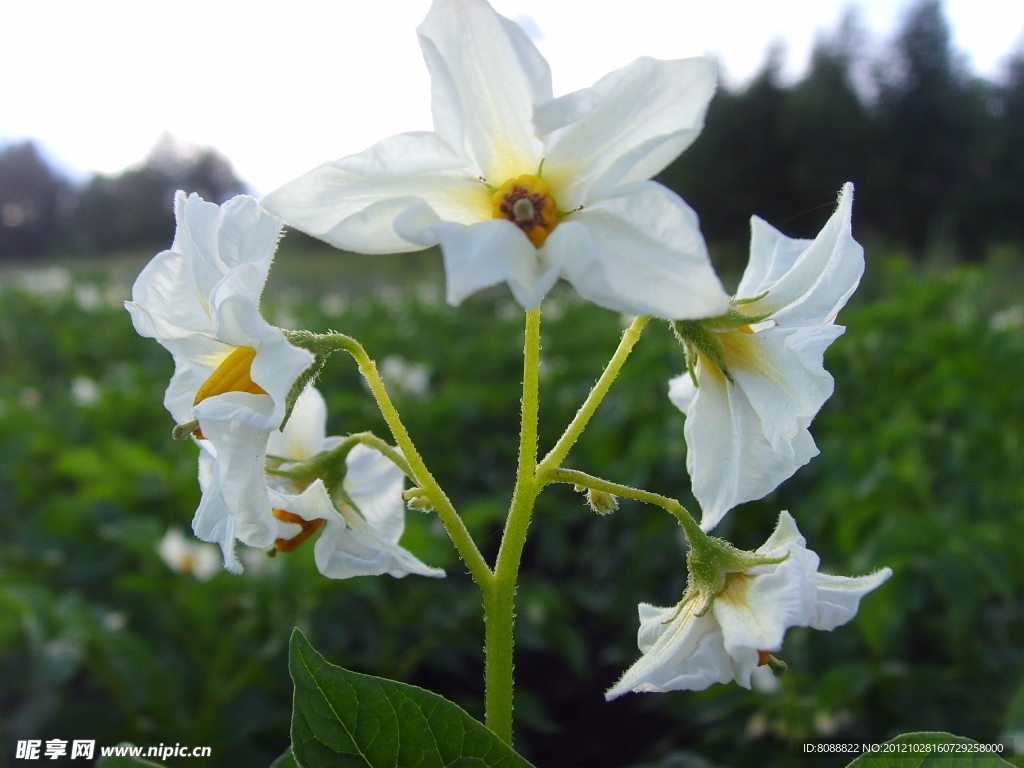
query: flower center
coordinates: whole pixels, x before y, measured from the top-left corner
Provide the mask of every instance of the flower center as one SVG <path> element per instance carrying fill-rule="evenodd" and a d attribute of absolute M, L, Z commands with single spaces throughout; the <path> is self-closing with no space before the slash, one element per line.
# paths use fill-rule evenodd
<path fill-rule="evenodd" d="M 257 352 L 252 346 L 240 346 L 230 353 L 199 388 L 196 394 L 193 405 L 195 406 L 207 398 L 234 391 L 256 394 L 267 394 L 265 390 L 251 380 L 251 366 Z M 199 439 L 205 439 L 198 425 L 192 432 Z"/>
<path fill-rule="evenodd" d="M 275 539 L 274 546 L 275 550 L 286 553 L 291 552 L 312 536 L 325 522 L 323 518 L 318 518 L 308 521 L 298 515 L 279 509 L 273 509 L 272 512 L 275 518 L 283 522 L 298 525 L 303 529 L 290 539 L 279 538 Z"/>
<path fill-rule="evenodd" d="M 524 173 L 517 178 L 507 180 L 492 196 L 492 208 L 493 218 L 505 218 L 520 227 L 534 246 L 540 247 L 558 223 L 558 210 L 549 185 L 539 177 Z"/>

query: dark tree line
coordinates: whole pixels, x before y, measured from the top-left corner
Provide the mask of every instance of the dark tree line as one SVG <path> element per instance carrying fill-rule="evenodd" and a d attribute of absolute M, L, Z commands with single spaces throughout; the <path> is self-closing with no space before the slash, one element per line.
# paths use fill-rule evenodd
<path fill-rule="evenodd" d="M 659 179 L 679 192 L 700 213 L 703 230 L 710 241 L 746 242 L 748 217 L 754 212 L 793 236 L 813 236 L 830 212 L 840 185 L 850 179 L 856 184 L 855 218 L 858 235 L 888 240 L 918 256 L 939 249 L 978 259 L 992 243 L 1024 241 L 1024 53 L 1011 60 L 1005 82 L 998 84 L 970 76 L 959 63 L 950 45 L 950 34 L 938 0 L 924 0 L 913 7 L 884 60 L 871 63 L 869 84 L 875 95 L 866 100 L 854 82 L 857 63 L 862 61 L 855 27 L 848 19 L 833 39 L 819 43 L 804 79 L 789 88 L 779 84 L 780 56 L 771 54 L 759 75 L 742 91 L 721 90 L 711 104 L 703 134 Z"/>
<path fill-rule="evenodd" d="M 681 194 L 698 211 L 706 238 L 738 254 L 745 251 L 749 216 L 754 212 L 793 236 L 813 236 L 830 212 L 840 185 L 850 179 L 856 184 L 855 226 L 860 239 L 881 239 L 920 257 L 936 251 L 980 259 L 994 243 L 1024 243 L 1024 51 L 1010 61 L 1004 80 L 998 84 L 974 77 L 957 61 L 939 0 L 921 0 L 911 10 L 883 60 L 865 63 L 855 23 L 848 18 L 832 38 L 819 43 L 804 79 L 788 87 L 780 82 L 781 55 L 773 51 L 759 75 L 743 90 L 721 89 L 711 104 L 702 136 L 658 178 Z M 184 158 L 167 145 L 158 148 L 142 165 L 114 177 L 98 176 L 78 190 L 49 170 L 31 144 L 21 144 L 0 152 L 0 257 L 60 252 L 102 253 L 129 247 L 169 243 L 173 232 L 172 194 L 179 187 L 219 202 L 244 189 L 225 160 L 211 150 Z"/>
<path fill-rule="evenodd" d="M 136 247 L 165 246 L 171 242 L 174 232 L 173 197 L 177 189 L 198 193 L 205 199 L 220 203 L 247 189 L 235 175 L 228 161 L 212 150 L 184 151 L 164 139 L 140 165 L 113 176 L 97 175 L 81 188 L 76 188 L 49 168 L 31 141 L 11 146 L 0 153 L 0 257 L 16 258 L 55 253 L 103 254 Z"/>

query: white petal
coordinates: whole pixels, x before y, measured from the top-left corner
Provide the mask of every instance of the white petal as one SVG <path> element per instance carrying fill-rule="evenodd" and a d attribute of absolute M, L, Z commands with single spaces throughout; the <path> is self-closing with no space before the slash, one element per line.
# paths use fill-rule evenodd
<path fill-rule="evenodd" d="M 279 509 L 296 515 L 307 521 L 318 519 L 328 520 L 338 514 L 327 492 L 322 480 L 318 479 L 312 483 L 301 493 L 296 495 L 283 493 L 274 489 L 268 491 L 269 498 L 274 509 Z M 281 537 L 288 538 L 297 534 L 301 529 L 299 525 L 278 521 L 279 526 L 286 526 L 287 535 Z"/>
<path fill-rule="evenodd" d="M 702 507 L 701 528 L 711 530 L 731 508 L 741 503 L 763 497 L 795 473 L 799 465 L 788 462 L 774 451 L 763 433 L 760 419 L 741 390 L 727 381 L 714 365 L 701 359 L 697 371 L 700 385 L 688 411 L 684 430 L 687 446 L 687 469 L 692 481 L 692 491 Z"/>
<path fill-rule="evenodd" d="M 772 285 L 767 296 L 747 306 L 745 311 L 751 314 L 774 312 L 772 319 L 782 326 L 797 327 L 824 324 L 833 320 L 858 285 L 864 270 L 863 248 L 853 239 L 851 229 L 853 187 L 848 182 L 840 193 L 838 207 L 816 238 L 793 262 L 791 268 Z M 787 258 L 792 246 L 786 246 Z"/>
<path fill-rule="evenodd" d="M 443 220 L 466 224 L 491 219 L 491 193 L 461 157 L 435 133 L 417 132 L 397 135 L 384 140 L 359 154 L 324 164 L 260 199 L 260 205 L 292 226 L 342 249 L 364 253 L 377 254 L 415 251 L 426 246 L 395 232 L 395 219 L 404 213 L 415 210 L 420 227 Z"/>
<path fill-rule="evenodd" d="M 263 396 L 233 392 L 203 400 L 195 409 L 205 438 L 211 442 L 216 452 L 213 475 L 193 524 L 197 537 L 224 545 L 226 533 L 220 528 L 220 518 L 225 510 L 235 538 L 252 547 L 268 547 L 274 542 L 276 528 L 264 479 L 264 460 L 269 432 L 232 417 L 251 411 L 253 401 L 270 399 Z M 211 493 L 216 497 L 210 500 L 211 510 L 203 510 Z"/>
<path fill-rule="evenodd" d="M 559 205 L 566 210 L 591 203 L 611 193 L 620 185 L 651 179 L 692 143 L 701 130 L 708 104 L 716 86 L 717 68 L 713 60 L 703 57 L 671 61 L 661 61 L 645 57 L 601 78 L 594 86 L 556 99 L 538 107 L 536 117 L 538 133 L 545 143 L 545 177 L 559 193 Z"/>
<path fill-rule="evenodd" d="M 752 335 L 738 331 L 719 334 L 724 350 L 724 358 L 727 368 L 761 420 L 763 433 L 776 452 L 790 463 L 802 466 L 819 453 L 807 429 L 825 401 L 831 396 L 834 386 L 833 378 L 823 367 L 823 351 L 845 330 L 840 326 L 826 325 L 807 328 L 771 328 Z"/>
<path fill-rule="evenodd" d="M 326 404 L 320 392 L 314 386 L 307 386 L 296 402 L 288 422 L 282 431 L 273 431 L 270 436 L 267 449 L 268 454 L 295 461 L 305 460 L 325 449 Z"/>
<path fill-rule="evenodd" d="M 806 540 L 799 531 L 795 521 L 788 511 L 781 511 L 776 527 L 768 540 L 756 550 L 757 554 L 773 557 L 779 556 L 796 548 L 806 548 Z"/>
<path fill-rule="evenodd" d="M 405 504 L 402 498 L 405 476 L 401 469 L 377 450 L 361 444 L 354 447 L 346 459 L 347 471 L 343 487 L 369 524 L 390 542 L 397 543 L 404 530 Z"/>
<path fill-rule="evenodd" d="M 371 526 L 354 515 L 347 527 L 339 514 L 328 518 L 324 529 L 315 545 L 315 560 L 321 573 L 329 578 L 342 579 L 356 576 L 389 574 L 399 579 L 410 573 L 439 578 L 444 577 L 444 571 L 425 565 L 405 549 L 386 539 Z"/>
<path fill-rule="evenodd" d="M 772 288 L 778 280 L 790 270 L 797 259 L 813 242 L 813 240 L 789 238 L 759 217 L 753 215 L 750 222 L 751 234 L 749 261 L 735 295 L 740 298 L 752 298 Z"/>
<path fill-rule="evenodd" d="M 727 578 L 727 586 L 714 600 L 711 610 L 722 629 L 724 649 L 741 664 L 744 679 L 738 679 L 741 685 L 750 688 L 749 675 L 754 667 L 744 662 L 756 657 L 756 651 L 776 651 L 781 649 L 785 632 L 789 627 L 807 625 L 813 616 L 816 596 L 814 578 L 817 565 L 817 555 L 803 548 L 793 548 L 788 559 L 779 564 L 759 567 L 760 573 L 753 574 L 749 572 L 730 574 Z"/>
<path fill-rule="evenodd" d="M 581 296 L 603 307 L 628 314 L 657 316 L 674 319 L 707 317 L 723 313 L 727 307 L 727 298 L 711 266 L 695 213 L 674 193 L 655 182 L 639 182 L 569 218 L 553 230 L 542 248 L 552 264 L 560 264 L 562 276 L 572 283 Z"/>
<path fill-rule="evenodd" d="M 193 532 L 201 540 L 218 544 L 222 550 L 225 570 L 237 574 L 242 572 L 242 566 L 235 552 L 236 540 L 234 533 L 234 519 L 229 510 L 217 481 L 216 459 L 210 450 L 201 450 L 199 456 L 198 474 L 202 496 L 192 523 Z"/>
<path fill-rule="evenodd" d="M 160 343 L 171 352 L 175 363 L 175 370 L 164 396 L 164 405 L 178 424 L 185 423 L 194 418 L 193 407 L 196 394 L 199 388 L 209 377 L 220 363 L 233 351 L 233 347 L 204 334 L 192 334 L 184 338 L 162 340 Z"/>
<path fill-rule="evenodd" d="M 669 381 L 669 399 L 682 413 L 687 413 L 691 403 L 697 392 L 697 388 L 694 384 L 689 371 L 679 376 L 675 377 Z"/>
<path fill-rule="evenodd" d="M 830 631 L 836 627 L 846 623 L 856 614 L 862 597 L 882 584 L 893 574 L 890 568 L 884 568 L 866 576 L 853 578 L 820 574 L 816 574 L 817 600 L 815 615 L 810 625 L 814 629 Z"/>
<path fill-rule="evenodd" d="M 543 59 L 522 31 L 499 15 L 483 0 L 434 0 L 426 18 L 417 31 L 432 81 L 432 107 L 436 131 L 463 156 L 473 161 L 475 169 L 496 186 L 525 172 L 533 172 L 539 162 L 539 142 L 534 138 L 533 117 L 534 107 L 551 99 L 550 73 Z"/>
<path fill-rule="evenodd" d="M 133 286 L 131 302 L 124 302 L 131 315 L 135 329 L 140 335 L 161 340 L 185 336 L 197 332 L 212 335 L 213 329 L 208 307 L 208 294 L 200 291 L 194 282 L 191 265 L 186 257 L 177 251 L 169 250 L 158 254 L 143 268 Z"/>
<path fill-rule="evenodd" d="M 237 294 L 224 297 L 214 294 L 213 303 L 214 320 L 217 338 L 237 346 L 251 346 L 257 351 L 251 365 L 250 376 L 272 399 L 274 407 L 268 428 L 276 428 L 283 418 L 286 396 L 295 380 L 303 370 L 313 362 L 313 356 L 309 351 L 290 345 L 281 330 L 267 323 L 260 314 L 257 308 L 248 298 Z"/>
<path fill-rule="evenodd" d="M 723 646 L 721 631 L 709 614 L 698 618 L 692 604 L 687 606 L 672 620 L 677 608 L 657 608 L 644 604 L 640 604 L 641 627 L 639 633 L 644 653 L 605 694 L 606 700 L 611 700 L 627 692 L 662 692 L 670 690 L 702 690 L 715 683 L 724 683 L 733 680 L 732 663 Z"/>
<path fill-rule="evenodd" d="M 423 229 L 423 237 L 441 242 L 447 281 L 447 302 L 456 306 L 468 296 L 483 288 L 506 281 L 518 302 L 527 309 L 535 308 L 557 279 L 557 268 L 545 262 L 543 253 L 532 245 L 522 230 L 510 221 L 503 219 L 491 219 L 471 226 L 442 222 Z"/>

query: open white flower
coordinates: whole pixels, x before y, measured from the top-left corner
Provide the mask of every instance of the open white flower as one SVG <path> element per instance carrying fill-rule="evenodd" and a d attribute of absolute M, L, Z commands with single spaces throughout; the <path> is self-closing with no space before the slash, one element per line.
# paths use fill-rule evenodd
<path fill-rule="evenodd" d="M 675 318 L 707 317 L 726 311 L 726 297 L 710 265 L 695 213 L 676 194 L 650 180 L 698 136 L 716 81 L 716 65 L 707 57 L 663 62 L 644 57 L 600 79 L 593 87 L 553 99 L 548 65 L 519 26 L 495 13 L 484 0 L 435 0 L 418 33 L 432 81 L 433 131 L 395 135 L 358 154 L 322 165 L 261 199 L 261 204 L 288 224 L 346 250 L 373 254 L 414 251 L 439 243 L 445 259 L 448 301 L 454 305 L 481 288 L 506 281 L 521 305 L 534 309 L 560 276 L 568 280 L 585 299 L 619 312 Z"/>
<path fill-rule="evenodd" d="M 857 286 L 864 270 L 863 248 L 851 237 L 853 187 L 847 183 L 840 193 L 838 207 L 814 241 L 788 238 L 759 218 L 753 216 L 750 260 L 728 315 L 696 323 L 675 325 L 686 342 L 691 371 L 670 381 L 669 397 L 686 415 L 687 466 L 694 494 L 702 507 L 702 529 L 711 530 L 735 505 L 767 495 L 819 452 L 807 428 L 833 390 L 833 379 L 823 366 L 824 351 L 845 329 L 833 321 Z"/>
<path fill-rule="evenodd" d="M 399 578 L 411 573 L 444 578 L 444 571 L 426 565 L 398 544 L 404 530 L 405 506 L 402 496 L 404 477 L 402 470 L 377 450 L 358 443 L 346 456 L 346 473 L 336 506 L 323 482 L 318 479 L 302 490 L 280 475 L 268 475 L 271 503 L 277 523 L 276 550 L 291 552 L 323 527 L 314 549 L 314 556 L 318 569 L 326 577 L 341 579 L 355 576 L 388 574 Z M 278 469 L 286 470 L 294 463 L 308 459 L 341 443 L 341 437 L 325 437 L 326 407 L 323 398 L 315 388 L 309 386 L 298 400 L 290 420 L 282 432 L 271 434 L 268 453 Z"/>
<path fill-rule="evenodd" d="M 663 608 L 640 603 L 638 645 L 643 655 L 606 694 L 608 701 L 628 692 L 662 692 L 672 690 L 702 690 L 713 684 L 734 681 L 749 690 L 753 669 L 769 662 L 770 653 L 780 650 L 788 627 L 803 626 L 829 631 L 853 619 L 863 596 L 882 584 L 893 573 L 887 567 L 867 576 L 850 578 L 817 573 L 819 558 L 807 545 L 788 512 L 782 512 L 773 535 L 754 553 L 770 559 L 788 555 L 781 563 L 754 566 L 725 576 L 725 585 L 717 595 L 708 596 L 690 590 L 679 605 Z"/>
<path fill-rule="evenodd" d="M 205 442 L 200 474 L 204 495 L 192 525 L 199 539 L 221 544 L 229 571 L 242 569 L 233 553 L 236 538 L 251 546 L 264 547 L 273 543 L 276 527 L 263 480 L 263 456 L 270 431 L 277 428 L 283 418 L 286 396 L 297 375 L 312 361 L 312 354 L 289 344 L 281 330 L 268 324 L 259 313 L 259 301 L 280 233 L 280 221 L 261 210 L 253 198 L 241 195 L 219 206 L 179 191 L 175 197 L 176 231 L 171 249 L 158 254 L 141 272 L 133 287 L 133 300 L 125 303 L 138 334 L 154 338 L 172 353 L 176 368 L 163 402 L 177 422 Z"/>

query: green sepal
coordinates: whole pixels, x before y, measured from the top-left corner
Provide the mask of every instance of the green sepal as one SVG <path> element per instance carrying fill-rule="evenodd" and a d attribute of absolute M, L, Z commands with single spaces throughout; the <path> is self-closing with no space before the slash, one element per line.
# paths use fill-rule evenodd
<path fill-rule="evenodd" d="M 292 752 L 299 768 L 533 768 L 530 764 L 499 739 L 496 735 L 455 704 L 431 692 L 406 684 L 352 672 L 327 663 L 312 647 L 297 628 L 290 640 L 289 667 L 294 684 L 294 702 L 291 728 Z"/>
<path fill-rule="evenodd" d="M 1012 768 L 1012 764 L 992 752 L 970 751 L 979 742 L 944 732 L 918 732 L 902 734 L 878 746 L 877 750 L 866 752 L 848 764 L 847 768 Z M 935 749 L 929 751 L 918 751 L 927 745 L 937 747 L 952 745 L 948 752 Z"/>
<path fill-rule="evenodd" d="M 731 383 L 732 379 L 725 364 L 723 347 L 715 332 L 707 325 L 705 320 L 670 320 L 670 325 L 678 340 L 683 344 L 687 358 L 687 365 L 695 384 L 697 382 L 694 370 L 698 357 L 703 356 L 716 365 Z"/>
<path fill-rule="evenodd" d="M 717 332 L 725 332 L 737 330 L 750 324 L 762 322 L 770 318 L 773 313 L 769 312 L 758 315 L 748 315 L 731 307 L 725 314 L 711 318 L 695 322 L 702 322 L 711 330 Z"/>
<path fill-rule="evenodd" d="M 692 589 L 711 601 L 724 588 L 727 574 L 741 572 L 760 565 L 778 564 L 788 559 L 789 553 L 780 557 L 770 557 L 752 552 L 738 549 L 724 539 L 708 536 L 691 540 L 687 560 L 690 583 L 688 589 Z"/>
<path fill-rule="evenodd" d="M 729 303 L 734 306 L 741 306 L 754 303 L 762 299 L 769 294 L 770 290 L 766 290 L 754 297 L 742 298 L 733 297 L 729 299 Z"/>

